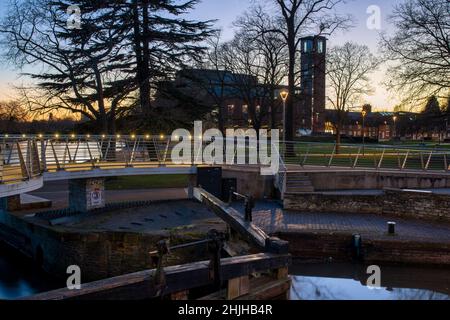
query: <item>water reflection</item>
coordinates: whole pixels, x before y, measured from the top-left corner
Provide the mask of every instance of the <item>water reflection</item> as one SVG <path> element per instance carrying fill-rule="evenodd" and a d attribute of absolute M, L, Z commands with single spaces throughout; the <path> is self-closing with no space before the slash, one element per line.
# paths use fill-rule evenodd
<path fill-rule="evenodd" d="M 32 295 L 41 292 L 43 292 L 61 287 L 61 284 L 37 268 L 27 259 L 14 252 L 3 244 L 0 242 L 0 299 L 15 299 Z"/>
<path fill-rule="evenodd" d="M 300 265 L 296 264 L 291 271 L 292 277 L 291 300 L 450 300 L 450 272 L 445 269 L 411 268 L 395 266 L 381 266 L 382 276 L 382 289 L 370 289 L 365 285 L 368 275 L 364 272 L 367 270 L 365 266 L 348 264 L 314 264 Z"/>

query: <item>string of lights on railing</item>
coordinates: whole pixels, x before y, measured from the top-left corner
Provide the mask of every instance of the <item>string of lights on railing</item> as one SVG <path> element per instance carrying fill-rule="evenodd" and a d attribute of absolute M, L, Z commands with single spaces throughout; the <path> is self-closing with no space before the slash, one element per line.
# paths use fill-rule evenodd
<path fill-rule="evenodd" d="M 126 135 L 116 134 L 118 135 L 108 135 L 104 134 L 100 135 L 84 134 L 63 134 L 56 133 L 52 134 L 6 134 L 0 135 L 0 139 L 15 139 L 19 138 L 28 139 L 67 139 L 69 138 L 74 140 L 79 139 L 99 139 L 97 138 L 106 139 L 142 139 L 146 139 L 148 140 L 158 138 L 162 140 L 173 137 L 171 135 L 161 134 L 157 136 L 149 134 L 141 135 L 134 134 Z M 175 140 L 181 139 L 179 136 L 174 136 Z M 193 136 L 191 134 L 188 138 L 192 140 Z M 203 136 L 200 136 L 198 138 L 202 140 Z"/>

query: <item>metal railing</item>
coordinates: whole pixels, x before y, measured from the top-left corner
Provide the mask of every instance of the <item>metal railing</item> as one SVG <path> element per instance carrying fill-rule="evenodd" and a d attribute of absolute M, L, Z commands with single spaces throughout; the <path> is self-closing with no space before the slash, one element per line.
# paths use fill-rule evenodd
<path fill-rule="evenodd" d="M 0 184 L 12 183 L 31 179 L 45 172 L 70 171 L 82 171 L 96 169 L 147 168 L 166 166 L 192 166 L 204 164 L 202 155 L 210 143 L 191 137 L 190 154 L 182 155 L 183 164 L 172 160 L 172 153 L 180 141 L 169 136 L 147 136 L 129 135 L 125 136 L 63 135 L 35 135 L 31 136 L 21 135 L 0 135 Z M 413 170 L 437 172 L 449 172 L 450 149 L 442 146 L 433 148 L 371 145 L 359 145 L 323 143 L 306 143 L 296 142 L 272 143 L 269 138 L 266 142 L 268 156 L 275 152 L 280 161 L 280 167 L 275 182 L 278 190 L 285 190 L 286 172 L 291 167 L 332 167 L 356 169 L 370 169 Z M 261 158 L 249 156 L 261 151 L 259 144 L 243 144 L 233 139 L 231 156 L 228 152 L 229 140 L 223 140 L 224 155 L 218 155 L 217 165 L 226 164 L 236 166 L 241 165 L 267 166 L 267 163 L 261 163 Z M 246 156 L 242 164 L 242 154 Z"/>
<path fill-rule="evenodd" d="M 173 166 L 180 167 L 193 166 L 205 164 L 203 157 L 206 148 L 210 143 L 191 137 L 187 142 L 188 147 L 187 154 L 184 154 L 184 149 L 181 153 L 174 147 L 179 145 L 181 138 L 168 136 L 134 135 L 118 136 L 96 135 L 0 135 L 0 156 L 1 168 L 0 183 L 7 183 L 29 179 L 45 172 L 69 171 L 73 172 L 100 169 L 147 168 L 169 167 Z M 211 155 L 220 159 L 216 164 L 238 165 L 242 162 L 257 166 L 261 165 L 259 157 L 250 158 L 250 151 L 257 151 L 260 146 L 239 143 L 233 139 L 233 149 L 230 162 L 230 154 L 226 153 L 228 140 L 222 140 L 223 155 Z M 176 160 L 172 159 L 173 150 L 180 156 Z M 270 153 L 270 140 L 267 140 L 267 149 Z M 244 162 L 241 155 L 245 157 Z"/>
<path fill-rule="evenodd" d="M 404 171 L 402 170 L 408 170 L 438 172 L 449 172 L 450 158 L 450 146 L 437 146 L 433 147 L 409 146 L 371 145 L 347 144 L 340 144 L 339 146 L 333 143 L 318 143 L 284 142 L 280 148 L 283 160 L 286 165 L 296 165 L 302 167 L 338 167 L 354 169 L 372 169 L 379 170 L 384 169 Z"/>

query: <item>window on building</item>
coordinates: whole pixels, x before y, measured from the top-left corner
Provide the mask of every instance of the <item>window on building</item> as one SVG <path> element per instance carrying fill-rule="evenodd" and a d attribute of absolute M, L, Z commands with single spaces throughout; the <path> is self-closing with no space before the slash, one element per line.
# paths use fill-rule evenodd
<path fill-rule="evenodd" d="M 303 51 L 304 53 L 308 53 L 312 52 L 313 48 L 313 41 L 311 40 L 305 40 L 303 44 Z"/>
<path fill-rule="evenodd" d="M 319 40 L 317 44 L 317 52 L 319 53 L 323 53 L 324 51 L 324 42 L 323 40 Z"/>

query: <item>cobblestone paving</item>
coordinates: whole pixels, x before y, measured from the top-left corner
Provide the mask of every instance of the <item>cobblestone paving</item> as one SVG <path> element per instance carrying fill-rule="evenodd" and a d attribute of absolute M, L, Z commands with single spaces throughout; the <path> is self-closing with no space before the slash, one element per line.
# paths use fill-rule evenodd
<path fill-rule="evenodd" d="M 376 235 L 385 236 L 387 231 L 387 222 L 392 221 L 397 223 L 396 231 L 398 240 L 410 240 L 422 239 L 427 241 L 446 242 L 450 242 L 450 223 L 444 223 L 414 220 L 407 220 L 397 217 L 391 217 L 367 214 L 316 213 L 309 213 L 290 211 L 284 211 L 279 204 L 272 202 L 261 202 L 257 204 L 253 214 L 253 222 L 270 234 L 278 232 L 322 231 L 337 232 L 345 232 Z M 240 202 L 232 205 L 241 212 L 243 212 L 243 206 Z"/>

